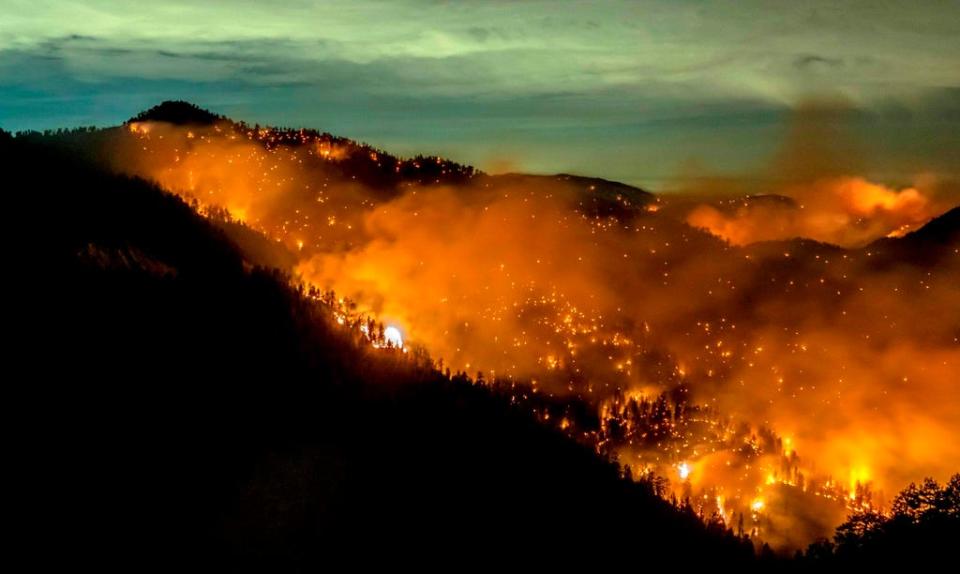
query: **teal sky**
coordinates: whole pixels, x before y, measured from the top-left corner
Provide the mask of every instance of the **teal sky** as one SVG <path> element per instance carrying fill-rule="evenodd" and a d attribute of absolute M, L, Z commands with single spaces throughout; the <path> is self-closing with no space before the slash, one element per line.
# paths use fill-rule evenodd
<path fill-rule="evenodd" d="M 362 140 L 401 154 L 436 153 L 485 168 L 545 172 L 574 171 L 668 190 L 692 163 L 725 173 L 751 169 L 763 163 L 778 145 L 791 110 L 811 99 L 842 101 L 851 111 L 844 120 L 862 147 L 864 169 L 876 179 L 903 181 L 922 171 L 957 176 L 960 168 L 960 1 L 728 2 L 578 2 L 293 0 L 272 5 L 262 1 L 140 1 L 0 0 L 0 126 L 8 130 L 83 125 L 112 125 L 164 99 L 186 99 L 225 115 L 254 122 L 316 128 Z"/>

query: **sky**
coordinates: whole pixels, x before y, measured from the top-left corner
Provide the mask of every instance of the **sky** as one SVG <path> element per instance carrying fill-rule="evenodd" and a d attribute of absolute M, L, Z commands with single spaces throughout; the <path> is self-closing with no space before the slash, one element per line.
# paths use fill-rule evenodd
<path fill-rule="evenodd" d="M 396 0 L 203 1 L 0 0 L 0 127 L 11 131 L 85 125 L 112 126 L 165 99 L 184 99 L 233 118 L 273 125 L 312 127 L 362 141 L 401 155 L 438 154 L 491 171 L 569 172 L 607 177 L 665 192 L 701 175 L 745 173 L 768 161 L 784 135 L 794 111 L 811 102 L 829 102 L 845 111 L 831 116 L 856 140 L 865 176 L 891 183 L 906 183 L 919 174 L 960 175 L 960 1 L 777 2 L 725 1 L 544 2 Z"/>

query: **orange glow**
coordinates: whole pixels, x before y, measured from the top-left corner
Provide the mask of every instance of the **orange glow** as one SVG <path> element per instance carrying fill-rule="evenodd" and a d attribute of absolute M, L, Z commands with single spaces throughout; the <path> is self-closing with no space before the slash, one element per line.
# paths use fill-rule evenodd
<path fill-rule="evenodd" d="M 387 343 L 392 346 L 398 348 L 403 348 L 403 337 L 401 332 L 396 326 L 388 326 L 384 331 L 384 337 Z"/>
<path fill-rule="evenodd" d="M 704 229 L 734 245 L 745 245 L 756 242 L 804 237 L 845 246 L 859 246 L 884 236 L 894 237 L 903 235 L 929 220 L 941 211 L 924 193 L 913 187 L 898 190 L 870 182 L 860 177 L 838 177 L 786 188 L 782 191 L 783 196 L 795 200 L 794 205 L 783 202 L 742 202 L 731 210 L 724 206 L 700 205 L 689 214 L 687 220 L 692 226 Z"/>
<path fill-rule="evenodd" d="M 413 351 L 421 346 L 449 369 L 517 385 L 533 380 L 539 394 L 588 404 L 600 421 L 590 428 L 569 411 L 537 414 L 538 418 L 625 464 L 668 478 L 670 495 L 698 497 L 723 516 L 762 514 L 787 524 L 785 499 L 816 507 L 823 522 L 791 539 L 766 524 L 756 526 L 761 536 L 795 546 L 831 532 L 848 508 L 870 506 L 874 492 L 891 493 L 924 475 L 946 476 L 960 465 L 960 409 L 955 384 L 960 355 L 955 320 L 946 312 L 960 302 L 960 259 L 955 254 L 933 267 L 878 263 L 879 247 L 860 248 L 879 238 L 903 236 L 944 211 L 957 192 L 946 183 L 920 178 L 913 186 L 891 186 L 832 171 L 765 189 L 779 198 L 743 199 L 693 191 L 613 213 L 590 211 L 603 190 L 561 180 L 470 179 L 456 186 L 411 177 L 385 190 L 341 173 L 339 161 L 368 162 L 378 175 L 421 171 L 440 162 L 439 158 L 391 161 L 389 155 L 327 137 L 286 135 L 273 130 L 133 123 L 120 133 L 113 153 L 119 169 L 148 178 L 204 207 L 218 207 L 292 251 L 292 273 L 307 286 L 333 290 L 340 299 L 329 301 L 337 324 L 360 331 L 375 345 Z M 800 237 L 851 248 L 818 250 L 802 244 L 759 244 Z M 361 322 L 366 317 L 389 323 L 379 336 Z M 610 201 L 623 210 L 623 195 Z"/>

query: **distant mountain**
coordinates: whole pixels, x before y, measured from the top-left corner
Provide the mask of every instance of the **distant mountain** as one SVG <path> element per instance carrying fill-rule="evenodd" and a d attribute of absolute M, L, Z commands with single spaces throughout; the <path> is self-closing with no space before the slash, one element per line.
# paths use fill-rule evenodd
<path fill-rule="evenodd" d="M 585 211 L 597 216 L 640 209 L 655 200 L 653 194 L 634 186 L 598 178 L 567 174 L 545 175 L 518 174 L 488 175 L 471 166 L 458 163 L 442 157 L 420 155 L 410 158 L 401 158 L 386 151 L 357 141 L 313 129 L 254 126 L 216 114 L 191 103 L 182 101 L 166 101 L 135 116 L 127 122 L 164 122 L 180 126 L 187 125 L 209 126 L 219 122 L 271 149 L 281 147 L 320 146 L 336 157 L 334 164 L 342 171 L 344 178 L 359 181 L 376 189 L 389 190 L 408 185 L 459 185 L 473 181 L 482 185 L 509 185 L 527 182 L 564 182 L 579 192 L 578 200 Z"/>
<path fill-rule="evenodd" d="M 545 175 L 538 175 L 519 173 L 509 173 L 489 176 L 481 182 L 496 185 L 518 185 L 531 184 L 536 185 L 544 182 L 568 184 L 575 195 L 576 207 L 590 215 L 597 216 L 620 215 L 642 210 L 656 201 L 655 195 L 643 189 L 622 183 L 599 178 L 567 174 Z"/>
<path fill-rule="evenodd" d="M 934 265 L 946 256 L 955 256 L 960 245 L 960 207 L 956 207 L 928 222 L 920 228 L 898 238 L 882 238 L 866 246 L 862 251 L 872 253 L 878 263 L 890 264 L 909 263 L 921 265 Z"/>
<path fill-rule="evenodd" d="M 218 123 L 224 130 L 223 137 L 240 136 L 259 143 L 269 150 L 311 147 L 329 155 L 320 157 L 330 160 L 329 165 L 340 171 L 344 180 L 357 181 L 389 195 L 394 191 L 406 185 L 461 184 L 470 180 L 476 172 L 475 168 L 440 157 L 418 155 L 411 158 L 402 158 L 367 144 L 314 129 L 263 126 L 221 116 L 188 102 L 180 101 L 166 101 L 131 118 L 126 125 L 142 122 L 162 122 L 180 126 L 190 125 L 208 127 Z"/>
<path fill-rule="evenodd" d="M 946 244 L 960 240 L 960 207 L 956 207 L 926 223 L 923 227 L 904 236 L 901 241 L 905 243 L 924 244 Z"/>

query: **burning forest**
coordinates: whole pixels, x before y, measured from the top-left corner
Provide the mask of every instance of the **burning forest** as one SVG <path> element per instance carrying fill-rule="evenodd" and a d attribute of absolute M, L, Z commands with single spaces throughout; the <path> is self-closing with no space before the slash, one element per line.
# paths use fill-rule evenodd
<path fill-rule="evenodd" d="M 253 126 L 200 112 L 185 103 L 166 103 L 110 131 L 67 137 L 117 172 L 155 182 L 225 228 L 263 234 L 271 247 L 260 251 L 261 264 L 282 268 L 345 328 L 356 330 L 373 345 L 424 358 L 439 371 L 490 387 L 540 421 L 621 465 L 634 480 L 649 482 L 661 496 L 775 548 L 799 548 L 831 534 L 850 512 L 887 512 L 895 492 L 925 475 L 946 480 L 960 462 L 955 437 L 960 410 L 954 386 L 960 353 L 960 244 L 957 233 L 958 185 L 920 174 L 909 187 L 889 187 L 848 172 L 824 139 L 804 126 L 817 115 L 801 112 L 781 154 L 794 158 L 794 166 L 772 157 L 784 183 L 738 195 L 700 188 L 664 196 L 610 181 L 574 176 L 490 175 L 438 157 L 399 158 L 379 149 L 311 130 Z"/>
<path fill-rule="evenodd" d="M 903 562 L 953 564 L 960 523 L 960 54 L 958 6 L 926 0 L 905 4 L 819 1 L 791 4 L 699 2 L 309 2 L 238 5 L 167 0 L 123 10 L 110 0 L 14 2 L 0 21 L 0 156 L 11 236 L 13 380 L 10 410 L 26 509 L 13 523 L 31 539 L 30 557 L 65 556 L 71 568 L 307 571 L 387 556 L 454 566 L 477 559 L 499 569 L 523 557 L 545 569 L 578 558 L 629 566 L 665 562 L 738 570 L 864 568 Z"/>

